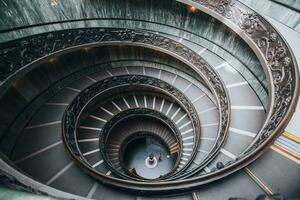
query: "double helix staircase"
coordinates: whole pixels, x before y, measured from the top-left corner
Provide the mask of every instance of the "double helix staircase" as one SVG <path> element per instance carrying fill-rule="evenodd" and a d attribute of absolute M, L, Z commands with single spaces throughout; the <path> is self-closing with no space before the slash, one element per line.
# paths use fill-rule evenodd
<path fill-rule="evenodd" d="M 276 198 L 276 185 L 271 188 L 251 169 L 267 160 L 269 169 L 274 160 L 279 159 L 267 150 L 287 124 L 297 103 L 299 89 L 297 64 L 289 47 L 269 22 L 239 1 L 181 1 L 175 2 L 171 1 L 165 2 L 151 1 L 130 10 L 133 5 L 115 1 L 103 1 L 103 8 L 99 8 L 100 2 L 77 3 L 88 7 L 96 17 L 85 19 L 75 19 L 58 23 L 61 27 L 52 31 L 57 22 L 50 22 L 0 31 L 0 37 L 5 37 L 9 32 L 20 31 L 0 44 L 1 94 L 0 109 L 4 112 L 1 116 L 0 146 L 1 152 L 1 182 L 5 186 L 59 198 L 74 199 L 229 199 L 253 199 L 259 195 Z M 96 8 L 107 9 L 112 5 L 121 12 L 114 17 L 105 12 L 96 12 Z M 144 20 L 136 14 L 137 10 L 153 13 Z M 297 197 L 297 190 L 290 190 L 284 196 Z M 59 3 L 57 8 L 78 9 L 69 5 L 65 7 Z M 290 170 L 299 171 L 299 166 L 289 165 Z M 35 27 L 41 28 L 40 32 L 29 33 Z M 282 182 L 290 183 L 295 180 L 291 178 Z M 43 30 L 47 25 L 52 28 Z M 165 22 L 157 22 L 163 18 Z"/>

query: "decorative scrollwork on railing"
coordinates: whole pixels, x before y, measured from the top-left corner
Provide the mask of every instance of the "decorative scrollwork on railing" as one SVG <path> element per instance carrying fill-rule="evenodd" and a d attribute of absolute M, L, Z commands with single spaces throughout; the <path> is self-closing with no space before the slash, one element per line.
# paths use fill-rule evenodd
<path fill-rule="evenodd" d="M 193 105 L 179 90 L 175 88 L 171 85 L 161 80 L 151 77 L 144 76 L 140 75 L 123 75 L 108 78 L 98 82 L 90 86 L 82 91 L 69 106 L 65 113 L 64 117 L 63 134 L 65 143 L 70 151 L 70 152 L 74 158 L 81 162 L 85 162 L 78 147 L 76 139 L 76 132 L 78 123 L 78 119 L 80 119 L 80 115 L 88 108 L 94 103 L 95 99 L 102 98 L 111 98 L 112 91 L 108 89 L 112 88 L 116 89 L 122 87 L 128 87 L 132 88 L 140 86 L 148 87 L 157 88 L 163 92 L 171 98 L 177 101 L 178 104 L 181 105 L 188 115 L 194 130 L 195 145 L 193 147 L 193 151 L 190 159 L 188 163 L 190 163 L 196 154 L 196 150 L 198 146 L 198 142 L 200 135 L 200 123 L 198 115 L 196 110 Z M 190 165 L 187 165 L 178 172 L 184 171 L 183 170 Z M 219 140 L 223 140 L 220 137 Z M 87 165 L 89 163 L 84 163 Z"/>
<path fill-rule="evenodd" d="M 272 137 L 277 134 L 280 134 L 280 131 L 275 132 L 279 127 L 282 131 L 281 125 L 286 123 L 286 120 L 289 119 L 292 113 L 288 112 L 295 108 L 298 97 L 298 72 L 296 64 L 290 51 L 288 46 L 280 35 L 265 19 L 243 4 L 236 0 L 216 0 L 212 1 L 198 0 L 194 0 L 195 3 L 199 4 L 199 8 L 203 7 L 211 9 L 211 12 L 215 12 L 222 17 L 226 17 L 230 24 L 229 26 L 239 29 L 242 36 L 247 38 L 248 43 L 255 44 L 252 48 L 256 54 L 263 57 L 261 60 L 263 67 L 270 73 L 265 75 L 270 78 L 269 85 L 269 93 L 272 98 L 269 102 L 269 108 L 270 115 L 253 143 L 241 156 L 242 157 L 247 155 L 251 152 L 255 150 L 271 136 Z M 233 17 L 227 18 L 227 12 L 233 13 Z M 226 7 L 221 13 L 217 10 L 221 7 Z"/>
<path fill-rule="evenodd" d="M 102 129 L 101 133 L 99 136 L 100 146 L 100 150 L 102 154 L 102 157 L 110 168 L 110 170 L 122 177 L 124 177 L 124 174 L 121 173 L 113 167 L 113 165 L 110 161 L 106 153 L 106 145 L 110 132 L 111 134 L 111 129 L 118 123 L 126 118 L 140 116 L 149 116 L 158 119 L 169 127 L 171 131 L 172 131 L 177 142 L 180 150 L 179 155 L 173 169 L 171 172 L 159 178 L 160 179 L 165 179 L 172 175 L 177 174 L 175 173 L 179 173 L 183 170 L 177 171 L 175 171 L 179 164 L 180 159 L 182 154 L 182 141 L 179 129 L 178 129 L 173 121 L 165 115 L 157 111 L 151 109 L 145 108 L 131 108 L 121 112 L 108 121 Z M 142 180 L 139 178 L 135 178 L 125 175 L 126 179 L 127 178 L 140 181 Z M 185 168 L 189 166 L 188 165 L 192 162 L 189 162 Z M 134 135 L 135 133 L 136 132 L 131 133 Z"/>
<path fill-rule="evenodd" d="M 231 9 L 234 3 L 234 1 L 228 0 L 197 0 L 196 2 L 207 7 L 212 10 L 213 10 L 218 13 L 226 17 L 227 18 L 232 18 L 233 16 L 233 11 Z"/>
<path fill-rule="evenodd" d="M 66 30 L 42 34 L 32 36 L 10 42 L 4 43 L 0 45 L 1 49 L 0 54 L 0 82 L 0 88 L 3 83 L 13 77 L 13 75 L 26 68 L 30 68 L 36 62 L 48 58 L 52 55 L 59 54 L 64 50 L 70 50 L 87 46 L 92 46 L 114 44 L 139 45 L 156 49 L 156 50 L 163 51 L 179 59 L 187 64 L 203 78 L 208 86 L 216 97 L 220 114 L 220 126 L 217 141 L 213 148 L 211 156 L 206 162 L 212 158 L 223 143 L 226 137 L 229 121 L 230 110 L 229 109 L 229 101 L 227 93 L 218 75 L 201 56 L 180 43 L 157 34 L 139 30 L 105 28 L 86 28 L 84 29 L 78 29 Z M 7 64 L 9 63 L 9 69 L 8 71 Z"/>
<path fill-rule="evenodd" d="M 153 110 L 146 108 L 142 108 L 136 109 L 132 108 L 123 111 L 115 116 L 105 124 L 105 126 L 102 130 L 99 141 L 102 145 L 102 147 L 104 147 L 107 141 L 109 132 L 110 132 L 112 127 L 120 121 L 129 116 L 151 116 L 156 118 L 167 124 L 174 133 L 177 139 L 180 144 L 182 143 L 181 138 L 180 132 L 176 126 L 173 121 L 163 114 L 154 110 Z"/>
<path fill-rule="evenodd" d="M 257 157 L 254 153 L 262 149 L 266 149 L 264 144 L 279 134 L 290 118 L 293 110 L 295 109 L 298 98 L 298 70 L 292 54 L 284 40 L 276 30 L 265 20 L 259 15 L 238 1 L 236 0 L 193 0 L 193 6 L 197 6 L 205 12 L 218 18 L 235 30 L 238 34 L 242 36 L 255 52 L 260 60 L 266 72 L 266 75 L 269 81 L 269 92 L 270 96 L 269 107 L 269 115 L 264 125 L 254 141 L 247 150 L 234 161 L 218 170 L 205 176 L 204 178 L 200 176 L 196 178 L 183 180 L 177 182 L 187 188 L 193 189 L 199 185 L 225 176 L 237 170 Z M 18 71 L 30 66 L 37 61 L 60 51 L 81 46 L 96 45 L 111 43 L 126 43 L 132 45 L 143 45 L 152 47 L 169 52 L 186 62 L 198 72 L 205 80 L 217 98 L 221 118 L 220 125 L 219 137 L 224 138 L 227 130 L 229 117 L 229 101 L 225 90 L 218 76 L 200 56 L 179 43 L 156 34 L 143 31 L 136 31 L 125 29 L 109 29 L 95 28 L 93 29 L 87 29 L 67 30 L 37 35 L 6 43 L 0 45 L 0 87 L 6 81 L 13 77 Z M 151 184 L 138 184 L 131 182 L 126 182 L 129 189 L 137 191 L 141 189 L 149 189 L 146 191 L 177 191 L 179 186 L 171 182 L 149 185 Z M 70 113 L 71 120 L 66 123 L 75 124 L 75 119 L 76 109 L 84 105 L 80 103 L 74 105 L 73 109 L 74 113 Z M 112 178 L 105 180 L 109 183 L 119 186 L 123 183 Z M 93 91 L 84 91 L 87 97 Z M 67 140 L 72 142 L 72 138 L 66 138 Z M 83 97 L 82 101 L 88 100 Z M 186 0 L 180 0 L 182 3 Z M 189 4 L 190 0 L 185 3 Z M 221 144 L 223 140 L 219 140 Z M 249 157 L 248 161 L 245 157 Z"/>

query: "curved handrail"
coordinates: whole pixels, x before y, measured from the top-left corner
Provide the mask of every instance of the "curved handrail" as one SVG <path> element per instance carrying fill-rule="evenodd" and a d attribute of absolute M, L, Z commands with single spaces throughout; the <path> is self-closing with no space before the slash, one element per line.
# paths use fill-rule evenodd
<path fill-rule="evenodd" d="M 265 72 L 266 76 L 269 81 L 268 89 L 270 94 L 269 101 L 268 116 L 263 126 L 258 135 L 248 149 L 241 154 L 240 158 L 245 157 L 249 153 L 257 150 L 260 145 L 266 145 L 267 140 L 273 140 L 276 135 L 280 133 L 291 117 L 297 103 L 299 94 L 299 74 L 297 65 L 293 55 L 288 45 L 284 39 L 274 27 L 261 16 L 248 7 L 236 0 L 227 0 L 223 1 L 219 0 L 196 0 L 192 1 L 188 0 L 177 0 L 180 2 L 193 6 L 202 11 L 220 20 L 244 39 L 252 49 L 257 56 L 261 63 Z"/>
<path fill-rule="evenodd" d="M 255 159 L 267 148 L 269 144 L 284 127 L 291 117 L 292 113 L 295 109 L 298 98 L 299 84 L 298 69 L 294 58 L 288 46 L 278 32 L 264 19 L 246 6 L 235 0 L 227 0 L 223 1 L 217 0 L 210 1 L 206 0 L 188 1 L 181 0 L 181 2 L 194 6 L 223 22 L 240 35 L 249 45 L 253 49 L 261 63 L 269 81 L 269 91 L 270 95 L 269 108 L 269 112 L 267 119 L 260 132 L 254 141 L 244 153 L 240 155 L 234 165 L 227 166 L 221 170 L 212 173 L 206 176 L 213 177 L 221 172 L 225 175 L 227 175 L 239 169 Z"/>
<path fill-rule="evenodd" d="M 216 97 L 220 115 L 220 126 L 217 141 L 213 149 L 210 159 L 212 159 L 225 140 L 229 122 L 229 101 L 227 93 L 220 79 L 215 71 L 197 54 L 183 45 L 179 43 L 156 34 L 143 31 L 137 31 L 125 29 L 108 29 L 94 28 L 92 29 L 78 29 L 61 31 L 50 33 L 37 35 L 19 40 L 13 41 L 13 43 L 5 43 L 4 46 L 17 46 L 19 47 L 12 50 L 15 54 L 14 58 L 9 65 L 15 67 L 11 74 L 7 74 L 7 80 L 14 75 L 13 72 L 17 73 L 21 71 L 26 71 L 33 68 L 45 60 L 48 60 L 50 56 L 62 54 L 62 52 L 69 52 L 79 48 L 105 45 L 112 44 L 116 45 L 121 44 L 146 47 L 161 51 L 168 54 L 185 63 L 201 76 Z M 120 185 L 120 183 L 116 183 L 112 185 Z M 111 180 L 107 180 L 105 182 L 112 182 Z M 105 179 L 115 179 L 110 177 Z M 124 183 L 127 187 L 128 183 Z"/>
<path fill-rule="evenodd" d="M 101 135 L 100 134 L 99 140 L 105 140 L 105 142 L 102 141 L 104 145 L 102 145 L 102 156 L 115 172 L 113 165 L 106 154 L 106 150 L 105 143 L 107 143 L 108 137 L 109 136 L 105 133 L 109 134 L 112 129 L 113 129 L 114 125 L 122 121 L 135 116 L 140 116 L 148 117 L 159 120 L 162 123 L 167 126 L 174 135 L 173 135 L 177 142 L 180 150 L 181 150 L 178 154 L 176 161 L 172 170 L 168 173 L 158 178 L 154 179 L 155 180 L 166 179 L 173 174 L 177 172 L 175 171 L 179 164 L 182 154 L 182 145 L 182 141 L 180 137 L 180 133 L 178 129 L 174 123 L 166 116 L 154 110 L 147 108 L 141 108 L 139 109 L 129 109 L 125 110 L 120 113 L 119 113 L 110 120 L 111 124 L 106 124 Z M 136 177 L 124 176 L 127 178 L 140 181 L 147 181 L 147 179 L 142 177 Z M 132 132 L 130 136 L 127 136 L 132 139 L 132 135 L 136 135 L 136 132 Z M 157 136 L 155 137 L 161 138 L 155 133 L 151 133 L 146 131 L 146 132 Z M 166 144 L 167 144 L 167 140 L 166 142 L 162 137 L 161 140 Z M 124 175 L 118 172 L 117 173 L 118 175 L 122 177 Z M 118 159 L 123 160 L 121 156 L 120 154 Z M 128 168 L 122 170 L 129 172 Z M 128 140 L 128 138 L 124 138 L 124 140 Z M 123 140 L 122 143 L 124 142 Z"/>
<path fill-rule="evenodd" d="M 199 0 L 193 1 L 181 0 L 181 2 L 191 5 L 205 12 L 221 21 L 242 37 L 246 41 L 256 54 L 262 65 L 266 75 L 269 80 L 269 88 L 270 99 L 267 119 L 260 132 L 253 143 L 249 147 L 236 161 L 215 172 L 199 177 L 192 178 L 182 181 L 162 182 L 156 185 L 143 183 L 137 184 L 130 182 L 125 183 L 133 190 L 142 190 L 145 192 L 167 192 L 171 192 L 177 190 L 180 184 L 185 185 L 181 187 L 192 189 L 200 185 L 228 175 L 236 171 L 245 166 L 257 158 L 266 150 L 270 143 L 284 128 L 291 117 L 298 101 L 299 87 L 299 75 L 296 63 L 294 57 L 284 39 L 268 22 L 249 8 L 235 0 Z M 118 186 L 122 186 L 122 183 L 114 182 L 108 179 L 104 182 Z M 183 51 L 182 54 L 187 54 L 187 58 L 193 57 L 192 53 L 188 51 Z M 130 37 L 130 34 L 124 34 L 125 37 Z M 133 42 L 132 38 L 126 41 Z M 163 45 L 167 45 L 163 40 Z"/>
<path fill-rule="evenodd" d="M 99 98 L 105 99 L 115 95 L 115 92 L 123 91 L 130 92 L 130 87 L 133 85 L 138 86 L 142 85 L 144 87 L 143 91 L 150 90 L 160 93 L 168 98 L 172 99 L 185 110 L 192 123 L 195 137 L 195 144 L 193 147 L 194 150 L 190 159 L 186 166 L 177 172 L 175 173 L 179 173 L 187 168 L 192 161 L 198 147 L 198 142 L 200 135 L 200 127 L 198 115 L 192 113 L 197 113 L 193 105 L 180 91 L 169 84 L 156 78 L 139 75 L 122 75 L 120 76 L 110 77 L 95 83 L 82 91 L 72 102 L 67 108 L 63 118 L 63 126 L 62 124 L 64 142 L 75 160 L 80 163 L 84 161 L 84 157 L 80 151 L 76 141 L 76 132 L 80 117 L 85 110 L 89 110 L 89 108 L 94 106 L 95 102 L 98 102 Z M 104 128 L 102 130 L 100 138 L 104 137 Z M 180 138 L 181 136 L 178 132 L 176 137 Z M 176 130 L 175 126 L 170 129 Z M 112 123 L 111 119 L 108 124 Z M 105 146 L 104 142 L 101 146 Z M 95 170 L 92 167 L 91 170 Z"/>

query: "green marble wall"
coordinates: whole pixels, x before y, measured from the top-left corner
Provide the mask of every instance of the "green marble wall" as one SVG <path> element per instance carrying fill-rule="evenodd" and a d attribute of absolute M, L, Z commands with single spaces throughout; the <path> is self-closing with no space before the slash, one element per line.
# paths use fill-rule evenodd
<path fill-rule="evenodd" d="M 300 33 L 300 1 L 298 0 L 240 0 L 241 2 L 250 7 L 261 14 L 265 15 L 272 18 Z"/>
<path fill-rule="evenodd" d="M 0 42 L 2 42 L 39 33 L 57 30 L 84 27 L 118 27 L 150 30 L 156 32 L 171 33 L 177 36 L 185 38 L 197 43 L 202 41 L 206 41 L 208 48 L 218 53 L 218 49 L 225 50 L 253 72 L 265 86 L 267 85 L 260 65 L 255 55 L 245 42 L 237 35 L 220 22 L 199 11 L 192 13 L 187 6 L 172 0 L 158 1 L 160 0 L 131 0 L 127 1 L 111 0 L 74 0 L 70 1 L 62 0 L 58 0 L 57 6 L 53 7 L 50 4 L 50 0 L 24 0 L 20 1 L 16 0 L 0 0 L 0 32 Z M 35 27 L 16 30 L 11 32 L 4 32 L 2 30 L 31 25 Z M 46 25 L 44 23 L 55 23 Z"/>

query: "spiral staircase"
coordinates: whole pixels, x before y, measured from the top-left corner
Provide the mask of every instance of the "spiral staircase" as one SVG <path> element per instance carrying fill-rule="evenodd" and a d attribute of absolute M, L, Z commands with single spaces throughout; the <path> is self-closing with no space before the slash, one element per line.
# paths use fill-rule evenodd
<path fill-rule="evenodd" d="M 267 0 L 263 1 L 231 0 L 125 1 L 109 0 L 88 1 L 36 0 L 1 0 L 0 5 L 0 111 L 0 199 L 179 199 L 206 200 L 300 199 L 300 147 L 298 98 L 299 94 L 299 74 L 297 65 L 300 61 L 300 4 L 296 1 Z M 276 11 L 284 12 L 286 17 L 279 15 Z"/>

